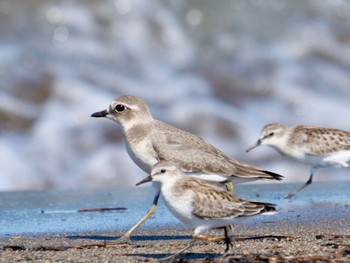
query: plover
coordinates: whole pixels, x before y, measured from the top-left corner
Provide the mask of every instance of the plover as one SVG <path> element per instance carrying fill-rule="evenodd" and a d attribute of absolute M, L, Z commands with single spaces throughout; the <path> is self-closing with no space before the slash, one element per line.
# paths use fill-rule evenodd
<path fill-rule="evenodd" d="M 305 184 L 286 195 L 285 198 L 291 198 L 298 192 L 312 183 L 313 176 L 317 169 L 324 167 L 349 167 L 350 157 L 350 132 L 332 128 L 327 128 L 302 125 L 291 127 L 281 124 L 274 123 L 264 126 L 261 132 L 260 137 L 256 143 L 247 150 L 247 152 L 261 145 L 267 145 L 272 147 L 282 154 L 305 164 L 311 165 L 310 177 Z"/>
<path fill-rule="evenodd" d="M 245 218 L 249 216 L 267 213 L 276 213 L 275 204 L 273 204 L 246 200 L 235 195 L 207 182 L 188 176 L 182 172 L 180 167 L 175 163 L 171 161 L 159 161 L 153 168 L 149 176 L 137 184 L 138 185 L 151 181 L 160 183 L 161 193 L 167 207 L 178 219 L 191 226 L 194 230 L 192 237 L 193 239 L 188 246 L 171 256 L 172 258 L 176 256 L 193 245 L 196 239 L 208 239 L 202 235 L 204 231 L 215 228 L 225 228 L 225 240 L 226 247 L 225 254 L 229 251 L 231 242 L 225 227 L 237 220 Z"/>
<path fill-rule="evenodd" d="M 134 162 L 142 169 L 149 174 L 154 164 L 161 160 L 170 160 L 178 163 L 182 171 L 192 176 L 215 183 L 230 183 L 234 184 L 261 179 L 281 180 L 283 177 L 278 174 L 260 169 L 250 165 L 233 160 L 216 148 L 195 135 L 179 129 L 153 118 L 146 103 L 140 98 L 135 96 L 122 96 L 113 100 L 109 105 L 108 109 L 92 114 L 91 117 L 105 117 L 114 121 L 120 124 L 124 134 L 127 151 Z M 155 213 L 160 191 L 159 193 L 159 186 L 151 208 L 141 220 L 116 242 L 130 242 L 129 238 L 132 232 Z"/>

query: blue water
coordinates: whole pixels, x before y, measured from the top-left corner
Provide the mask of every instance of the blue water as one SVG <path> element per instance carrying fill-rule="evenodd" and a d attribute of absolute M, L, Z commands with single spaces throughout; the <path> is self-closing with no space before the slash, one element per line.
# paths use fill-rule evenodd
<path fill-rule="evenodd" d="M 153 188 L 147 188 L 145 189 L 120 189 L 112 191 L 95 191 L 91 190 L 87 191 L 43 191 L 13 192 L 1 193 L 0 218 L 1 229 L 0 230 L 0 237 L 5 237 L 15 235 L 34 235 L 50 233 L 74 233 L 90 231 L 103 231 L 126 230 L 132 227 L 147 211 L 151 206 L 153 198 Z M 179 224 L 170 214 L 161 201 L 157 214 L 157 225 L 163 227 L 169 224 L 175 225 Z M 77 212 L 81 209 L 90 209 L 93 208 L 121 208 L 126 210 L 99 212 Z M 143 227 L 149 227 L 154 223 L 155 218 L 152 218 Z"/>
<path fill-rule="evenodd" d="M 0 238 L 7 238 L 11 236 L 51 234 L 72 234 L 90 231 L 94 232 L 113 231 L 126 231 L 142 218 L 147 211 L 151 207 L 154 191 L 153 187 L 134 187 L 112 190 L 56 191 L 34 191 L 6 192 L 0 193 Z M 324 218 L 340 218 L 344 220 L 349 217 L 350 197 L 350 182 L 340 183 L 315 183 L 299 193 L 295 199 L 291 200 L 281 199 L 286 193 L 295 188 L 296 184 L 253 184 L 236 186 L 235 192 L 240 195 L 252 200 L 276 203 L 279 213 L 267 216 L 256 216 L 237 223 L 247 225 L 255 225 L 267 220 L 275 225 L 300 223 L 301 221 L 310 222 Z M 177 220 L 167 209 L 161 199 L 156 214 L 141 227 L 145 229 L 187 227 Z M 95 208 L 118 208 L 127 208 L 121 211 L 105 212 L 90 212 L 78 213 L 78 209 Z"/>
<path fill-rule="evenodd" d="M 105 109 L 114 97 L 126 94 L 138 95 L 146 100 L 154 116 L 178 127 L 199 135 L 233 157 L 285 175 L 285 182 L 306 180 L 309 172 L 307 167 L 283 159 L 271 149 L 263 148 L 248 154 L 244 152 L 258 137 L 260 129 L 268 122 L 281 122 L 292 125 L 304 123 L 350 130 L 350 123 L 343 118 L 350 115 L 350 48 L 349 44 L 350 2 L 329 0 L 319 1 L 310 0 L 300 1 L 231 1 L 153 0 L 61 1 L 12 0 L 0 2 L 0 190 L 91 189 L 110 187 L 132 186 L 145 175 L 128 157 L 122 143 L 120 127 L 110 121 L 90 118 L 91 113 Z M 314 180 L 349 180 L 349 171 L 334 169 L 320 172 Z"/>

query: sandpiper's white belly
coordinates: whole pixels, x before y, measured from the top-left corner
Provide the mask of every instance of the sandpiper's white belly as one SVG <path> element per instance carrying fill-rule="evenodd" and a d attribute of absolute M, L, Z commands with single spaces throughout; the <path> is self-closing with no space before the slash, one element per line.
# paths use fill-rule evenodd
<path fill-rule="evenodd" d="M 350 151 L 341 151 L 334 153 L 323 158 L 323 162 L 325 165 L 326 166 L 330 165 L 333 166 L 345 167 L 349 167 L 350 159 Z"/>
<path fill-rule="evenodd" d="M 190 200 L 192 199 L 192 198 L 191 194 L 175 195 L 172 193 L 172 189 L 167 189 L 166 187 L 162 187 L 162 194 L 167 207 L 174 215 L 176 217 L 180 220 L 194 227 L 195 227 L 195 220 L 194 216 L 192 212 L 192 204 Z"/>
<path fill-rule="evenodd" d="M 176 191 L 176 187 L 172 188 L 164 187 L 164 184 L 162 187 L 162 192 L 167 208 L 173 213 L 175 217 L 191 226 L 195 229 L 194 234 L 200 234 L 206 230 L 213 228 L 222 227 L 232 224 L 235 220 L 235 216 L 231 216 L 224 218 L 214 218 L 206 219 L 198 217 L 193 214 L 193 209 L 196 204 L 192 203 L 191 201 L 193 197 L 193 191 L 184 192 L 179 195 L 175 195 L 177 194 L 172 191 Z"/>
<path fill-rule="evenodd" d="M 299 161 L 306 164 L 310 165 L 314 167 L 326 167 L 330 166 L 343 167 L 347 167 L 349 166 L 350 158 L 350 151 L 340 151 L 328 155 L 320 156 L 307 155 L 307 154 L 290 155 L 290 156 Z"/>

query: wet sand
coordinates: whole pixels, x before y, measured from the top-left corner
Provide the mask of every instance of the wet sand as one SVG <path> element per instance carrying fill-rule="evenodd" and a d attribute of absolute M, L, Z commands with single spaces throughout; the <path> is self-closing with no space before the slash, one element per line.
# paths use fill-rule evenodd
<path fill-rule="evenodd" d="M 225 259 L 229 262 L 350 262 L 350 194 L 348 190 L 348 183 L 338 185 L 337 189 L 331 188 L 332 192 L 321 190 L 329 184 L 317 184 L 293 200 L 274 200 L 279 206 L 279 213 L 275 215 L 254 217 L 245 221 L 237 222 L 232 233 L 233 246 Z M 183 248 L 190 240 L 191 231 L 186 225 L 180 224 L 175 220 L 166 227 L 157 224 L 165 213 L 159 212 L 133 236 L 131 245 L 123 244 L 112 247 L 104 245 L 105 241 L 111 241 L 125 232 L 125 230 L 111 231 L 98 231 L 54 233 L 34 235 L 8 235 L 0 239 L 0 262 L 156 262 L 161 258 L 169 255 Z M 211 262 L 222 260 L 221 256 L 225 249 L 225 245 L 221 242 L 213 242 L 199 241 L 197 244 L 182 254 L 177 260 L 183 262 Z M 223 230 L 212 230 L 209 235 L 222 235 Z M 262 194 L 261 200 L 269 201 Z M 258 186 L 260 190 L 267 186 Z M 320 193 L 319 197 L 315 197 L 315 193 Z M 91 221 L 93 225 L 93 214 Z M 139 218 L 134 218 L 135 222 Z"/>
<path fill-rule="evenodd" d="M 104 241 L 114 240 L 114 234 L 120 235 L 122 233 L 83 233 L 76 235 L 46 235 L 34 237 L 29 237 L 14 236 L 7 240 L 1 240 L 0 258 L 1 262 L 117 262 L 156 262 L 161 258 L 177 251 L 186 245 L 190 241 L 189 230 L 183 229 L 156 230 L 140 231 L 133 239 L 132 245 L 123 244 L 112 247 L 103 247 Z M 316 222 L 310 222 L 310 224 L 277 225 L 271 225 L 267 223 L 248 228 L 239 226 L 232 239 L 239 239 L 233 242 L 233 246 L 226 259 L 233 262 L 291 262 L 304 262 L 308 261 L 319 262 L 350 262 L 350 234 L 349 227 L 350 217 L 343 220 Z M 193 262 L 212 262 L 220 259 L 220 255 L 224 252 L 225 245 L 220 242 L 210 242 L 201 241 L 180 256 L 178 260 L 182 259 Z M 216 235 L 223 234 L 218 230 L 210 233 Z"/>

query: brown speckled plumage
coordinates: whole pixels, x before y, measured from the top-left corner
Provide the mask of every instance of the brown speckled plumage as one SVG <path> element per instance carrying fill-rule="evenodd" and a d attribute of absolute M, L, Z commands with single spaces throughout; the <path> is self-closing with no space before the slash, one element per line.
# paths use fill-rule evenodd
<path fill-rule="evenodd" d="M 261 132 L 260 137 L 256 144 L 250 147 L 247 151 L 249 151 L 261 145 L 267 145 L 272 147 L 284 155 L 292 158 L 300 162 L 311 165 L 311 168 L 309 180 L 301 187 L 289 193 L 286 198 L 294 197 L 296 193 L 312 183 L 313 176 L 316 169 L 323 167 L 349 167 L 350 163 L 350 132 L 338 129 L 302 125 L 291 127 L 281 124 L 273 123 L 264 126 Z"/>
<path fill-rule="evenodd" d="M 203 219 L 233 217 L 231 216 L 238 217 L 254 215 L 262 212 L 274 210 L 272 204 L 249 201 L 215 187 L 195 178 L 186 178 L 177 186 L 183 192 L 187 190 L 195 192 L 192 201 L 193 213 L 194 215 Z"/>
<path fill-rule="evenodd" d="M 300 125 L 295 127 L 290 128 L 289 133 L 290 137 L 288 141 L 289 147 L 299 147 L 303 149 L 306 154 L 318 156 L 322 156 L 330 154 L 336 152 L 344 150 L 350 150 L 350 132 L 332 128 L 313 127 L 313 126 Z"/>

